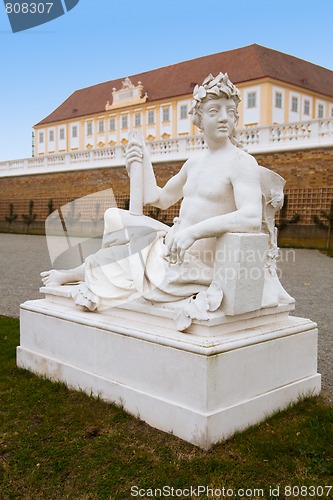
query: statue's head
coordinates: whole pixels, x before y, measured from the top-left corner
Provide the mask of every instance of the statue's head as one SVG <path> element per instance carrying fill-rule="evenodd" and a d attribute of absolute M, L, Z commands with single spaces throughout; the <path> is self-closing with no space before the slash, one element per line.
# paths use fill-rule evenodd
<path fill-rule="evenodd" d="M 206 77 L 201 86 L 197 85 L 196 86 L 193 93 L 193 99 L 191 108 L 189 112 L 192 122 L 200 129 L 202 129 L 202 108 L 204 103 L 211 99 L 225 98 L 233 100 L 235 105 L 235 126 L 237 125 L 239 116 L 237 110 L 238 105 L 241 100 L 240 93 L 236 86 L 229 80 L 227 73 L 224 74 L 220 72 L 216 77 L 210 75 Z"/>

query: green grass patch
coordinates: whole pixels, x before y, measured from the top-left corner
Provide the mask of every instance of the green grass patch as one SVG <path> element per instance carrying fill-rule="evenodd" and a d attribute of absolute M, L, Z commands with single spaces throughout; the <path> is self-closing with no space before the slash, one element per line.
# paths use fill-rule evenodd
<path fill-rule="evenodd" d="M 283 489 L 285 485 L 326 486 L 332 484 L 333 433 L 333 408 L 320 398 L 310 398 L 256 426 L 205 452 L 177 438 L 154 429 L 115 406 L 68 389 L 62 384 L 49 382 L 15 366 L 15 348 L 19 343 L 19 321 L 0 316 L 0 499 L 38 500 L 67 499 L 80 500 L 131 499 L 131 488 L 136 486 L 147 491 L 136 498 L 231 498 L 227 496 L 186 496 L 186 488 L 202 485 L 217 489 L 228 488 L 236 493 L 239 488 L 259 490 L 242 498 L 287 498 Z M 185 495 L 163 496 L 148 489 L 166 486 L 185 490 Z M 295 495 L 288 498 L 333 498 L 333 491 L 324 495 Z M 274 497 L 269 495 L 269 487 L 280 485 L 280 493 Z"/>

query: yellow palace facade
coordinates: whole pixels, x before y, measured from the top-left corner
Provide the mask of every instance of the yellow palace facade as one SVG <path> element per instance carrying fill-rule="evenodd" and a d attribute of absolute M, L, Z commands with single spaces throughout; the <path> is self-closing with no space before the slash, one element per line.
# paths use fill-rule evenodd
<path fill-rule="evenodd" d="M 241 130 L 286 123 L 305 123 L 312 120 L 328 119 L 333 117 L 333 72 L 298 58 L 257 45 L 250 46 L 207 56 L 120 79 L 106 82 L 76 91 L 48 116 L 35 125 L 35 156 L 48 154 L 88 150 L 126 144 L 131 130 L 139 130 L 146 141 L 155 141 L 200 135 L 200 131 L 192 124 L 188 113 L 191 104 L 193 88 L 210 73 L 227 72 L 230 78 L 239 88 L 242 98 L 239 108 L 240 117 L 238 126 Z"/>

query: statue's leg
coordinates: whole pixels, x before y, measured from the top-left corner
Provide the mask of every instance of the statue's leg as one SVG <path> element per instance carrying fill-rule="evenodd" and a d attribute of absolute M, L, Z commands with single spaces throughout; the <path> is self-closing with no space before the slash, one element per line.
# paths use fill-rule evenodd
<path fill-rule="evenodd" d="M 121 209 L 115 208 L 109 208 L 104 215 L 104 232 L 111 232 L 123 229 L 129 226 L 142 226 L 151 227 L 157 230 L 166 229 L 170 227 L 157 220 L 144 215 L 132 215 L 129 211 Z"/>
<path fill-rule="evenodd" d="M 143 232 L 145 228 L 150 228 L 159 231 L 163 230 L 168 231 L 170 227 L 156 220 L 144 215 L 132 215 L 129 211 L 116 208 L 109 208 L 104 215 L 104 231 L 102 245 L 102 249 L 114 243 L 120 243 L 125 237 L 125 233 L 121 232 L 128 228 L 138 227 L 138 233 L 142 229 Z"/>
<path fill-rule="evenodd" d="M 105 211 L 104 216 L 104 235 L 107 234 L 124 229 L 124 226 L 123 219 L 121 216 L 121 212 L 123 212 L 123 210 L 116 208 L 110 208 Z"/>
<path fill-rule="evenodd" d="M 84 281 L 85 265 L 83 264 L 76 268 L 68 270 L 53 270 L 42 272 L 41 275 L 44 286 L 56 286 L 63 285 L 69 283 L 74 283 Z"/>

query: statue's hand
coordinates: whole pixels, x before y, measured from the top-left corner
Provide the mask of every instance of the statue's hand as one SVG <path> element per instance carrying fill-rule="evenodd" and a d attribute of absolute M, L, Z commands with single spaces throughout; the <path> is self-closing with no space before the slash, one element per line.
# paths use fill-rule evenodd
<path fill-rule="evenodd" d="M 185 253 L 195 242 L 195 238 L 190 228 L 186 228 L 177 232 L 171 236 L 167 244 L 167 251 L 165 257 L 169 258 L 169 263 L 176 263 L 180 264 L 184 261 L 184 257 Z"/>
<path fill-rule="evenodd" d="M 143 158 L 143 148 L 142 144 L 138 141 L 134 140 L 132 140 L 128 145 L 126 149 L 125 156 L 125 164 L 129 175 L 130 177 L 130 173 L 131 165 L 135 162 L 142 164 Z"/>

